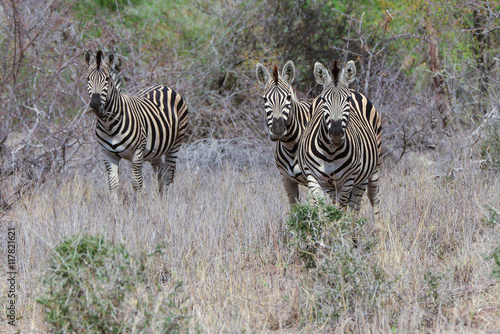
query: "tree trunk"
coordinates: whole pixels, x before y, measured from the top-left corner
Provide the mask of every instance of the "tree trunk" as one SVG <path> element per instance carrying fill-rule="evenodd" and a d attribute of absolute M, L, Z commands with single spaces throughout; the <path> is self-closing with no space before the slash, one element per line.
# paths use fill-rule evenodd
<path fill-rule="evenodd" d="M 441 117 L 444 128 L 448 126 L 451 119 L 450 96 L 447 85 L 441 73 L 442 68 L 441 61 L 439 57 L 438 46 L 433 27 L 428 20 L 425 27 L 428 35 L 428 51 L 430 60 L 429 64 L 431 72 L 434 74 L 432 85 L 435 91 L 435 99 L 436 107 Z"/>

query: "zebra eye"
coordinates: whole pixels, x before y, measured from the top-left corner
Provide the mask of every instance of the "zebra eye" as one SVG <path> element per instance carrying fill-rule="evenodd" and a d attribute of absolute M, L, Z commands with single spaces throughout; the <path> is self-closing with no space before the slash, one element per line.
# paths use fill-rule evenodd
<path fill-rule="evenodd" d="M 267 102 L 267 98 L 265 96 L 262 97 L 264 102 L 265 104 Z"/>
<path fill-rule="evenodd" d="M 292 100 L 291 95 L 288 95 L 286 99 L 288 101 L 286 102 L 291 102 L 291 98 Z"/>

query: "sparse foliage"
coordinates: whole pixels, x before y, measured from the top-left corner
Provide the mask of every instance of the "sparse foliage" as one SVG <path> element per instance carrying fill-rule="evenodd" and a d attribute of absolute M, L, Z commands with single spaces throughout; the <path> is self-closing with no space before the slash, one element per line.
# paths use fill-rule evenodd
<path fill-rule="evenodd" d="M 79 235 L 62 241 L 53 251 L 49 258 L 42 282 L 42 294 L 38 301 L 45 309 L 45 319 L 57 333 L 121 333 L 129 331 L 136 333 L 175 333 L 183 331 L 187 323 L 187 311 L 182 305 L 183 301 L 181 284 L 177 284 L 171 292 L 163 292 L 152 295 L 148 283 L 144 257 L 140 259 L 133 256 L 126 251 L 123 245 L 115 245 L 104 240 L 102 236 Z"/>

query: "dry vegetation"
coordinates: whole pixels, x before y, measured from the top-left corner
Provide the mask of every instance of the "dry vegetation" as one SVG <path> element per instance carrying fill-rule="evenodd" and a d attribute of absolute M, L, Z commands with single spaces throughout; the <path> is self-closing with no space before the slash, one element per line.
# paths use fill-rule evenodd
<path fill-rule="evenodd" d="M 144 296 L 159 297 L 172 291 L 180 280 L 183 284 L 179 294 L 189 317 L 188 332 L 290 332 L 421 333 L 491 332 L 500 329 L 500 288 L 492 253 L 500 254 L 499 217 L 494 218 L 488 208 L 500 210 L 500 137 L 487 132 L 491 122 L 472 135 L 484 119 L 498 120 L 500 39 L 499 8 L 489 0 L 461 1 L 415 2 L 398 7 L 399 1 L 359 1 L 359 8 L 340 0 L 338 9 L 332 2 L 271 0 L 245 1 L 194 1 L 164 2 L 88 0 L 84 1 L 0 1 L 0 239 L 2 270 L 0 285 L 0 332 L 49 332 L 42 306 L 37 301 L 43 290 L 41 282 L 49 257 L 62 239 L 77 235 L 102 235 L 107 241 L 124 244 L 127 251 L 144 259 L 150 286 L 138 285 Z M 256 62 L 272 65 L 294 60 L 299 74 L 295 84 L 299 98 L 312 98 L 318 88 L 311 78 L 314 61 L 328 63 L 334 59 L 356 59 L 359 76 L 354 86 L 372 100 L 383 117 L 383 158 L 381 174 L 381 201 L 382 233 L 375 234 L 370 206 L 365 198 L 360 216 L 368 219 L 361 232 L 362 247 L 349 253 L 354 264 L 374 263 L 381 273 L 379 279 L 354 280 L 360 291 L 373 291 L 373 296 L 340 291 L 345 302 L 330 308 L 341 311 L 329 318 L 326 279 L 318 268 L 305 269 L 286 224 L 290 208 L 274 163 L 273 145 L 266 136 L 259 92 L 253 72 Z M 158 197 L 150 165 L 146 165 L 145 194 L 135 202 L 130 183 L 130 163 L 122 163 L 121 184 L 124 203 L 117 206 L 109 201 L 98 145 L 93 134 L 94 117 L 87 112 L 86 72 L 80 56 L 85 48 L 115 49 L 120 59 L 119 68 L 126 92 L 134 92 L 153 83 L 166 83 L 185 96 L 190 108 L 189 137 L 181 150 L 174 184 L 165 198 Z M 7 305 L 6 260 L 6 227 L 16 226 L 18 247 L 17 304 L 17 327 L 8 326 L 3 311 Z M 380 17 L 365 9 L 369 6 L 395 5 Z M 455 16 L 444 14 L 442 8 L 453 8 Z M 350 278 L 363 277 L 362 271 Z"/>
<path fill-rule="evenodd" d="M 279 331 L 286 332 L 389 332 L 394 328 L 398 332 L 471 332 L 496 330 L 500 325 L 500 288 L 492 274 L 492 261 L 487 257 L 498 243 L 498 228 L 487 224 L 486 203 L 497 203 L 500 196 L 500 180 L 498 176 L 482 172 L 468 157 L 442 165 L 442 156 L 452 151 L 406 156 L 396 165 L 384 164 L 381 175 L 384 230 L 370 256 L 385 272 L 387 284 L 381 287 L 384 297 L 374 302 L 376 312 L 354 307 L 336 321 L 318 322 L 313 318 L 317 289 L 313 274 L 304 269 L 289 243 L 290 235 L 283 225 L 287 218 L 288 206 L 277 172 L 272 165 L 255 162 L 255 154 L 237 161 L 222 158 L 220 164 L 213 165 L 214 158 L 204 159 L 207 152 L 221 156 L 212 143 L 201 150 L 185 150 L 173 187 L 165 199 L 161 199 L 151 188 L 135 204 L 132 199 L 132 188 L 126 184 L 123 189 L 128 198 L 119 208 L 109 202 L 102 173 L 98 170 L 69 172 L 45 182 L 22 199 L 4 219 L 17 226 L 19 238 L 19 323 L 24 332 L 46 332 L 41 307 L 35 301 L 40 290 L 39 278 L 47 255 L 62 238 L 82 233 L 105 236 L 107 240 L 124 244 L 131 253 L 152 253 L 161 244 L 165 253 L 146 264 L 156 282 L 169 291 L 178 279 L 184 283 L 182 292 L 190 317 L 190 332 L 200 328 L 203 332 Z M 365 204 L 361 214 L 369 218 L 364 234 L 373 233 L 369 205 Z M 265 150 L 258 155 L 271 160 L 271 151 Z M 150 167 L 146 185 L 154 183 Z M 6 295 L 3 281 L 1 297 Z M 373 282 L 359 282 L 360 285 L 369 285 Z M 125 178 L 131 168 L 125 168 Z"/>

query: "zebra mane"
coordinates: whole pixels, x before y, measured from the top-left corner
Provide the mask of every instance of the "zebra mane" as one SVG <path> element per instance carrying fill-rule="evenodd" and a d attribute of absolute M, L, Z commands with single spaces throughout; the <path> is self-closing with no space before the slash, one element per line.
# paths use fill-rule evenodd
<path fill-rule="evenodd" d="M 113 69 L 111 69 L 110 74 L 111 77 L 116 88 L 119 92 L 121 92 L 121 88 L 123 83 L 121 76 Z"/>
<path fill-rule="evenodd" d="M 274 65 L 273 74 L 274 79 L 276 86 L 278 83 L 279 78 L 278 73 L 278 69 L 276 65 Z"/>
<path fill-rule="evenodd" d="M 100 50 L 98 50 L 96 54 L 96 62 L 97 68 L 100 68 L 102 61 L 103 56 L 103 52 Z"/>
<path fill-rule="evenodd" d="M 338 63 L 335 59 L 332 67 L 332 71 L 333 79 L 336 87 L 338 84 L 338 83 L 340 71 L 338 67 Z"/>

